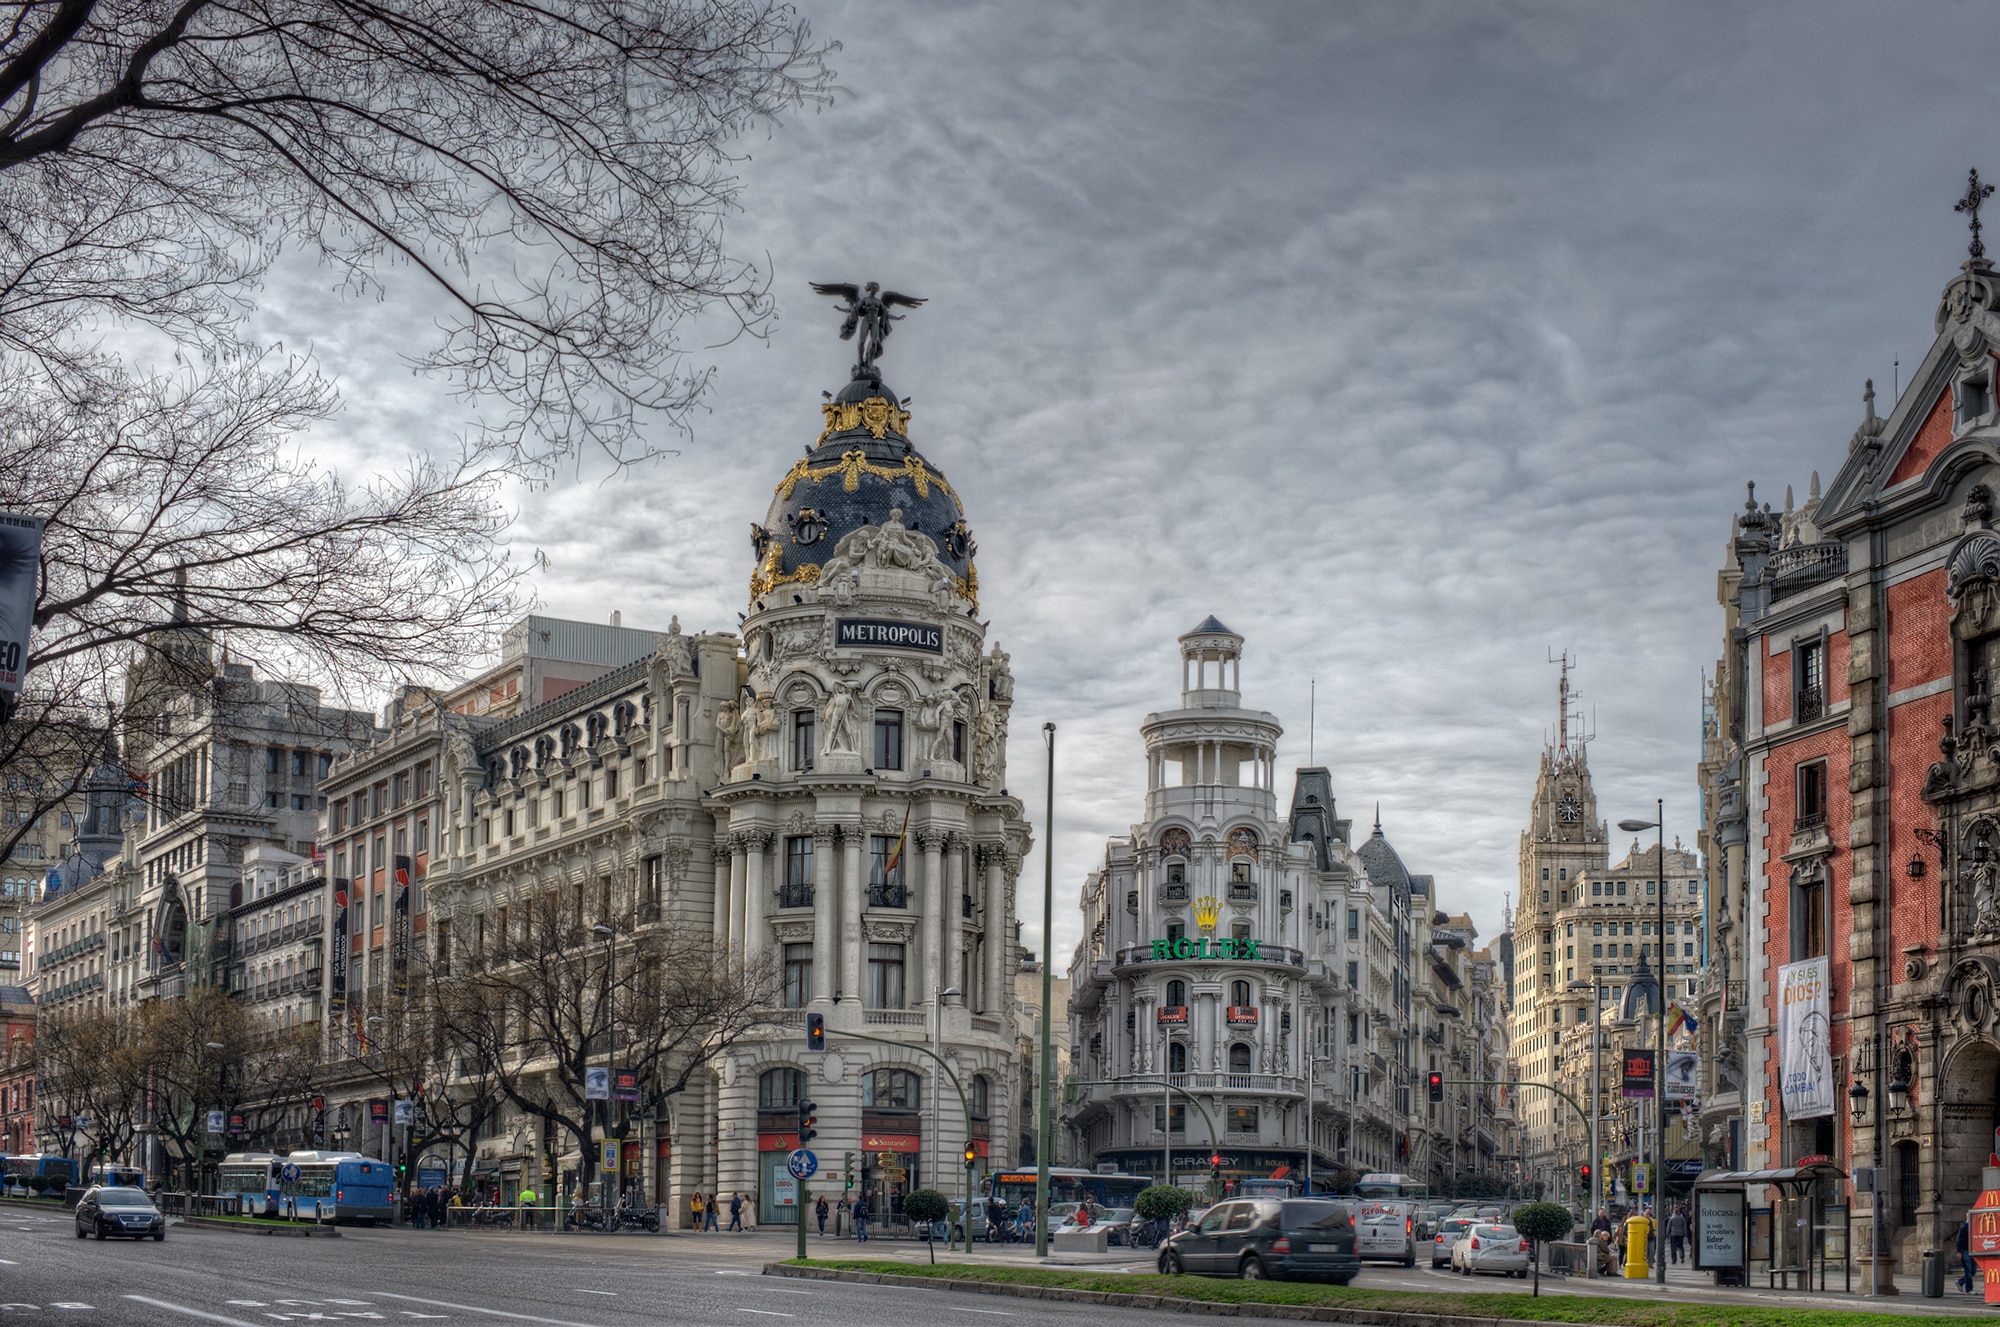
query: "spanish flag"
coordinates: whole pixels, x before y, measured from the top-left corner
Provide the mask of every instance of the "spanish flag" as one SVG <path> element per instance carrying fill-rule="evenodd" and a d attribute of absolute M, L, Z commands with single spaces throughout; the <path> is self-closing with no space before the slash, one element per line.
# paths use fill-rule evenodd
<path fill-rule="evenodd" d="M 895 873 L 901 864 L 906 848 L 910 806 L 906 803 L 905 816 L 900 834 L 884 866 L 884 884 L 894 883 Z"/>
<path fill-rule="evenodd" d="M 1668 1035 L 1676 1034 L 1684 1027 L 1691 1031 L 1698 1032 L 1699 1026 L 1697 1018 L 1677 1003 L 1669 1005 Z"/>

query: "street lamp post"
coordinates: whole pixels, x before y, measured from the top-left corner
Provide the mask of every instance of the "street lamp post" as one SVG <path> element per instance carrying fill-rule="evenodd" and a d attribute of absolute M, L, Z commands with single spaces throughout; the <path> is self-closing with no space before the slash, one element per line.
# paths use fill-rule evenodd
<path fill-rule="evenodd" d="M 938 1148 L 940 1132 L 939 1101 L 942 1082 L 934 1080 L 931 1094 L 929 1162 L 930 1182 L 936 1184 L 940 1193 L 944 1192 Z M 941 989 L 934 986 L 934 1014 L 933 1059 L 942 1062 L 942 1022 L 945 998 L 961 996 L 962 992 L 956 987 Z M 967 1192 L 961 1207 L 962 1216 L 966 1223 L 968 1252 L 970 1242 L 971 1220 L 969 1213 L 969 1195 L 970 1171 L 966 1171 Z M 948 1223 L 948 1249 L 952 1247 L 951 1231 Z M 799 1214 L 802 1223 L 805 1215 L 802 1209 Z"/>
<path fill-rule="evenodd" d="M 616 1092 L 615 1049 L 615 931 L 608 924 L 593 925 L 593 934 L 605 937 L 607 953 L 607 1064 L 608 1089 L 605 1104 L 605 1123 L 604 1134 L 607 1141 L 613 1138 Z M 603 1179 L 604 1190 L 603 1207 L 608 1216 L 613 1211 L 615 1181 L 608 1172 Z M 608 1229 L 616 1231 L 616 1222 L 607 1222 Z M 623 1158 L 621 1146 L 619 1160 L 622 1168 Z"/>
<path fill-rule="evenodd" d="M 1053 1138 L 1050 1079 L 1054 1068 L 1050 1003 L 1052 996 L 1053 857 L 1054 760 L 1056 725 L 1047 721 L 1043 726 L 1047 751 L 1047 793 L 1045 823 L 1045 887 L 1042 944 L 1041 1036 L 1039 1049 L 1036 1212 L 1036 1258 L 1045 1258 L 1048 1252 L 1048 1175 Z"/>
<path fill-rule="evenodd" d="M 1665 955 L 1664 815 L 1662 799 L 1656 799 L 1656 818 L 1653 822 L 1631 819 L 1619 821 L 1620 831 L 1633 832 L 1653 827 L 1657 832 L 1655 953 L 1658 960 L 1656 1018 L 1656 1052 L 1653 1076 L 1655 1131 L 1653 1215 L 1657 1250 L 1664 1250 L 1664 1234 L 1661 1226 L 1665 1188 L 1665 1154 L 1666 998 L 1668 970 Z M 1666 1281 L 1666 1258 L 1657 1258 L 1656 1278 L 1663 1286 Z"/>
<path fill-rule="evenodd" d="M 1599 1131 L 1601 1112 L 1599 1088 L 1600 1078 L 1601 1010 L 1602 983 L 1594 977 L 1587 985 L 1593 995 L 1590 1025 L 1591 1049 L 1591 1115 L 1588 1140 L 1590 1176 L 1590 1186 L 1587 1196 L 1590 1221 L 1594 1221 L 1601 1205 L 1601 1157 Z M 1596 1253 L 1593 1247 L 1587 1260 L 1587 1277 L 1596 1277 Z M 1580 993 L 1586 983 L 1572 982 L 1569 989 Z"/>
<path fill-rule="evenodd" d="M 228 1122 L 227 1113 L 227 1081 L 228 1061 L 226 1056 L 220 1060 L 218 1071 L 218 1106 L 224 1113 L 224 1150 L 226 1155 Z M 204 1044 L 208 1050 L 219 1052 L 227 1051 L 225 1044 L 219 1041 L 209 1041 Z M 195 1181 L 198 1188 L 200 1184 L 201 1157 L 197 1157 L 195 1165 Z M 202 1152 L 205 1157 L 206 1147 L 206 1134 L 204 1130 Z"/>

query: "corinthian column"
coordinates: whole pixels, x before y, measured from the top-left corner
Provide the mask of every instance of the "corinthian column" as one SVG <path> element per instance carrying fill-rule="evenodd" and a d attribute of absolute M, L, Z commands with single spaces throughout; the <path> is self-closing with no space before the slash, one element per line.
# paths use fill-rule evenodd
<path fill-rule="evenodd" d="M 746 967 L 754 963 L 769 945 L 769 928 L 764 920 L 769 900 L 766 875 L 766 851 L 773 839 L 769 833 L 757 829 L 750 834 L 746 855 L 742 948 Z"/>
<path fill-rule="evenodd" d="M 922 890 L 924 916 L 923 994 L 929 997 L 942 986 L 943 967 L 942 956 L 944 936 L 943 921 L 944 887 L 941 853 L 946 836 L 941 830 L 927 826 L 916 833 L 922 849 L 924 870 Z"/>
<path fill-rule="evenodd" d="M 843 827 L 841 890 L 837 914 L 842 952 L 839 983 L 833 989 L 843 992 L 843 998 L 862 1005 L 866 997 L 862 918 L 868 899 L 868 882 L 864 867 L 863 851 L 866 845 L 867 831 L 863 824 L 857 822 Z"/>
<path fill-rule="evenodd" d="M 945 860 L 943 931 L 944 985 L 960 989 L 959 1004 L 970 1007 L 970 983 L 963 965 L 963 898 L 966 886 L 965 854 L 966 840 L 954 833 L 947 838 L 948 855 Z"/>
<path fill-rule="evenodd" d="M 827 822 L 813 825 L 815 875 L 814 886 L 813 1001 L 815 1005 L 828 1003 L 840 980 L 837 970 L 840 882 L 839 863 L 837 859 L 838 827 Z"/>
<path fill-rule="evenodd" d="M 736 965 L 740 968 L 744 952 L 746 933 L 746 896 L 752 884 L 748 877 L 746 859 L 750 834 L 740 831 L 729 836 L 733 852 L 732 887 L 730 903 L 730 943 Z"/>

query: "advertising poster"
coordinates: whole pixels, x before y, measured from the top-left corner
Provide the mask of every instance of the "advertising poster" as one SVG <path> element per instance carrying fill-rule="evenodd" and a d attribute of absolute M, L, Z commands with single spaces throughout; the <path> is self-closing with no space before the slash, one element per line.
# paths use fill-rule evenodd
<path fill-rule="evenodd" d="M 1696 1051 L 1668 1051 L 1666 1061 L 1665 1099 L 1670 1102 L 1684 1102 L 1697 1100 L 1697 1074 L 1699 1059 Z"/>
<path fill-rule="evenodd" d="M 342 1014 L 347 1008 L 347 980 L 349 960 L 348 920 L 349 880 L 337 877 L 333 882 L 332 925 L 332 942 L 329 957 L 328 989 L 329 993 L 329 1011 Z"/>
<path fill-rule="evenodd" d="M 1833 1116 L 1835 1108 L 1835 1090 L 1832 1078 L 1828 1002 L 1828 959 L 1821 957 L 1781 966 L 1778 975 L 1778 1023 L 1781 1099 L 1787 1119 L 1798 1120 Z"/>
<path fill-rule="evenodd" d="M 1622 1095 L 1627 1098 L 1650 1098 L 1654 1092 L 1654 1052 L 1649 1049 L 1628 1049 L 1623 1052 Z"/>
<path fill-rule="evenodd" d="M 1702 1191 L 1697 1194 L 1695 1225 L 1695 1266 L 1702 1270 L 1744 1267 L 1744 1194 L 1739 1191 Z"/>
<path fill-rule="evenodd" d="M 39 580 L 43 518 L 16 513 L 0 512 L 0 694 L 20 692 L 25 669 Z"/>
<path fill-rule="evenodd" d="M 407 996 L 412 927 L 410 905 L 412 858 L 399 855 L 394 860 L 395 893 L 394 897 L 391 941 L 392 951 L 392 979 L 394 994 L 399 997 Z"/>
<path fill-rule="evenodd" d="M 584 1071 L 584 1096 L 586 1100 L 610 1100 L 610 1069 L 602 1067 L 586 1067 Z"/>

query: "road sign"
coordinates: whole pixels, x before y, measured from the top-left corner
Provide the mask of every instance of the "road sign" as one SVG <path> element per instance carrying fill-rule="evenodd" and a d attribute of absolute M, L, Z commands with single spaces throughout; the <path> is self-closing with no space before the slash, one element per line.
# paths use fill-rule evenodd
<path fill-rule="evenodd" d="M 608 1172 L 614 1172 L 620 1169 L 620 1146 L 618 1140 L 614 1139 L 601 1140 L 601 1157 L 600 1168 Z"/>
<path fill-rule="evenodd" d="M 295 1164 L 288 1163 L 281 1168 L 280 1175 L 282 1180 L 286 1182 L 296 1182 L 300 1175 L 300 1167 Z"/>
<path fill-rule="evenodd" d="M 800 1179 L 809 1179 L 816 1173 L 818 1164 L 816 1156 L 812 1151 L 803 1148 L 793 1150 L 788 1157 L 787 1167 L 791 1175 Z"/>
<path fill-rule="evenodd" d="M 1632 1167 L 1632 1188 L 1635 1193 L 1644 1194 L 1650 1192 L 1650 1165 L 1646 1163 L 1635 1163 Z"/>

